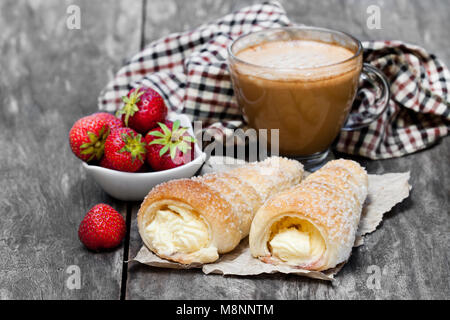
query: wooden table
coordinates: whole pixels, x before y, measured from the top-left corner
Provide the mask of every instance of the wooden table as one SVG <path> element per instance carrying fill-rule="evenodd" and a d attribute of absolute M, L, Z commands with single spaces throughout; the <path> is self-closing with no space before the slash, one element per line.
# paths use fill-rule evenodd
<path fill-rule="evenodd" d="M 285 275 L 264 275 L 251 278 L 204 275 L 198 271 L 165 270 L 124 262 L 135 255 L 142 243 L 137 233 L 136 218 L 138 203 L 120 202 L 106 195 L 86 173 L 70 151 L 67 134 L 75 120 L 96 110 L 98 93 L 113 76 L 125 59 L 139 50 L 143 44 L 172 32 L 183 30 L 220 16 L 252 1 L 116 0 L 112 1 L 6 0 L 0 2 L 0 215 L 0 299 L 178 299 L 311 299 L 448 298 L 450 294 L 449 249 L 449 175 L 450 139 L 445 139 L 432 148 L 403 158 L 381 161 L 358 159 L 372 173 L 399 172 L 410 170 L 413 189 L 410 197 L 387 214 L 379 230 L 367 237 L 365 245 L 355 250 L 349 262 L 338 275 L 336 284 Z M 450 62 L 450 43 L 448 39 L 450 6 L 447 0 L 424 1 L 328 0 L 316 1 L 297 0 L 283 2 L 292 20 L 301 23 L 344 30 L 364 40 L 371 39 L 399 39 L 424 46 L 446 62 Z M 122 246 L 109 253 L 89 253 L 79 242 L 77 234 L 78 226 L 87 209 L 100 202 L 105 202 L 117 208 L 126 218 L 131 230 L 129 237 Z M 81 7 L 81 30 L 71 30 L 66 27 L 67 9 L 72 3 Z M 375 3 L 381 10 L 381 30 L 370 30 L 367 26 L 367 7 Z M 72 265 L 80 267 L 81 289 L 68 289 L 67 282 Z M 380 287 L 373 284 L 371 276 L 380 271 Z"/>

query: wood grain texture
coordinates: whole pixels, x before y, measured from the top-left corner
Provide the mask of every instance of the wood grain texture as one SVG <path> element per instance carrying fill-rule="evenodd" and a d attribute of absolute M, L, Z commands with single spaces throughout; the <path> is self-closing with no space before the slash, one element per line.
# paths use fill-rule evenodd
<path fill-rule="evenodd" d="M 450 6 L 447 0 L 431 0 L 426 2 L 418 0 L 393 0 L 389 1 L 379 0 L 319 0 L 315 1 L 299 0 L 283 0 L 282 3 L 292 21 L 298 23 L 346 31 L 361 40 L 399 40 L 422 46 L 439 57 L 448 64 L 450 60 L 450 42 L 442 41 L 445 37 L 445 32 L 450 26 L 450 22 L 447 18 L 450 13 Z M 368 15 L 367 10 L 372 5 L 379 6 L 381 29 L 369 29 L 367 23 Z"/>
<path fill-rule="evenodd" d="M 121 212 L 125 212 L 125 204 L 108 197 L 86 174 L 79 161 L 71 153 L 68 141 L 68 132 L 73 123 L 79 118 L 95 111 L 98 93 L 121 64 L 124 57 L 139 49 L 140 29 L 140 1 L 135 1 L 136 6 L 128 7 L 130 1 L 28 1 L 1 1 L 0 6 L 0 48 L 2 55 L 0 62 L 0 150 L 0 215 L 0 299 L 117 299 L 120 295 L 123 247 L 104 254 L 95 254 L 87 251 L 78 240 L 77 232 L 79 223 L 89 208 L 100 202 L 110 203 Z M 69 30 L 66 26 L 66 9 L 71 3 L 81 7 L 81 30 Z M 66 270 L 71 264 L 81 267 L 81 290 L 69 290 L 66 286 L 67 275 Z"/>
<path fill-rule="evenodd" d="M 295 23 L 330 28 L 347 32 L 362 40 L 400 40 L 423 46 L 439 57 L 448 64 L 450 60 L 450 43 L 443 39 L 447 39 L 446 32 L 450 27 L 450 6 L 446 0 L 432 0 L 428 1 L 414 0 L 318 0 L 314 1 L 306 0 L 279 0 L 285 9 L 291 21 Z M 195 0 L 191 1 L 175 0 L 147 0 L 145 32 L 145 43 L 164 36 L 170 33 L 191 29 L 199 25 L 216 19 L 232 11 L 254 3 L 263 2 L 255 0 L 225 0 L 221 1 L 207 0 Z M 370 29 L 367 25 L 368 14 L 367 10 L 372 4 L 380 7 L 381 29 Z"/>
<path fill-rule="evenodd" d="M 172 270 L 155 268 L 131 262 L 128 270 L 127 299 L 325 299 L 446 299 L 450 291 L 449 280 L 449 234 L 450 226 L 448 210 L 449 200 L 448 184 L 450 176 L 447 162 L 432 160 L 450 154 L 450 138 L 431 149 L 401 158 L 381 161 L 374 161 L 337 154 L 336 157 L 345 157 L 359 161 L 371 173 L 379 173 L 412 171 L 410 183 L 413 187 L 410 197 L 387 213 L 382 223 L 375 232 L 365 237 L 365 244 L 353 250 L 350 260 L 338 275 L 336 283 L 332 284 L 327 282 L 280 274 L 249 277 L 206 275 L 197 270 Z M 142 244 L 136 225 L 136 215 L 139 204 L 135 204 L 132 218 L 130 245 L 130 257 L 134 257 Z M 373 265 L 381 271 L 380 285 L 379 289 L 370 285 Z M 435 176 L 438 171 L 440 174 L 439 179 Z"/>
<path fill-rule="evenodd" d="M 379 161 L 355 158 L 372 173 L 379 173 L 411 171 L 411 182 L 413 189 L 410 197 L 387 214 L 378 230 L 365 238 L 365 244 L 354 250 L 350 260 L 338 275 L 335 284 L 288 275 L 263 275 L 255 277 L 245 277 L 206 275 L 197 270 L 174 270 L 160 269 L 132 263 L 128 266 L 127 299 L 348 299 L 447 299 L 450 293 L 449 250 L 449 240 L 450 221 L 448 208 L 449 202 L 449 169 L 447 160 L 450 156 L 450 140 L 447 138 L 431 149 L 401 158 Z M 421 1 L 323 0 L 314 1 L 300 0 L 282 1 L 292 21 L 299 23 L 343 30 L 352 34 L 363 40 L 388 39 L 399 39 L 423 46 L 440 57 L 444 62 L 448 62 L 450 57 L 449 43 L 443 41 L 450 26 L 450 5 L 445 1 L 437 0 L 425 3 Z M 256 1 L 212 1 L 200 0 L 194 1 L 168 0 L 164 1 L 151 1 L 147 6 L 145 34 L 146 43 L 169 33 L 191 28 Z M 132 215 L 129 256 L 133 258 L 142 244 L 136 225 L 136 215 L 139 204 L 134 204 Z M 377 4 L 381 10 L 381 30 L 369 30 L 366 23 L 368 5 Z M 372 268 L 381 271 L 380 289 L 371 285 Z M 338 157 L 350 158 L 346 155 L 334 155 Z"/>
<path fill-rule="evenodd" d="M 354 250 L 351 259 L 338 275 L 336 284 L 287 275 L 265 275 L 254 277 L 224 277 L 216 275 L 205 275 L 198 271 L 163 270 L 133 263 L 128 264 L 126 283 L 122 283 L 122 258 L 136 254 L 142 243 L 137 231 L 136 214 L 140 203 L 123 203 L 108 197 L 82 169 L 80 162 L 71 153 L 67 139 L 68 131 L 75 120 L 96 110 L 97 95 L 127 58 L 139 50 L 141 39 L 146 43 L 170 33 L 189 29 L 256 1 L 228 0 L 146 0 L 145 25 L 141 28 L 142 0 L 115 0 L 107 1 L 71 0 L 21 1 L 4 0 L 0 5 L 0 151 L 0 299 L 118 299 L 122 289 L 128 299 L 337 299 L 446 298 L 450 295 L 449 236 L 449 175 L 450 139 L 446 139 L 431 149 L 397 159 L 378 161 L 356 158 L 372 173 L 411 171 L 412 196 L 391 211 L 377 231 L 367 237 L 363 246 Z M 281 1 L 293 22 L 339 29 L 350 33 L 362 39 L 399 39 L 423 46 L 449 64 L 450 54 L 447 32 L 450 28 L 450 6 L 446 0 L 421 1 L 417 0 L 289 0 Z M 109 203 L 125 215 L 126 208 L 132 208 L 130 243 L 111 252 L 96 254 L 86 251 L 77 239 L 77 228 L 86 211 L 99 201 Z M 81 8 L 81 30 L 68 30 L 66 26 L 66 9 L 72 3 Z M 68 277 L 66 270 L 69 265 L 79 265 L 83 284 L 80 290 L 69 290 L 65 284 Z M 366 23 L 368 6 L 374 4 L 381 8 L 381 30 L 368 30 Z M 382 269 L 380 289 L 368 287 L 370 265 Z"/>

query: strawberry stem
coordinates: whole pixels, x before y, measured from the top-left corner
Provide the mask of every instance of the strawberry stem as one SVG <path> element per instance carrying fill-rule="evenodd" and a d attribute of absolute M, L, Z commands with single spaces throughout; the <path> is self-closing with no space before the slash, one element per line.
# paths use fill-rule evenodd
<path fill-rule="evenodd" d="M 131 93 L 129 97 L 127 96 L 123 96 L 122 99 L 125 104 L 121 109 L 117 111 L 116 116 L 119 117 L 125 113 L 125 117 L 124 122 L 126 127 L 128 127 L 129 118 L 135 114 L 139 109 L 137 105 L 138 102 L 140 102 L 140 97 L 144 94 L 144 90 L 142 92 L 140 87 L 136 89 Z"/>
<path fill-rule="evenodd" d="M 172 142 L 174 142 L 178 141 L 180 137 L 179 132 L 175 131 L 176 132 L 172 132 L 171 139 Z"/>
<path fill-rule="evenodd" d="M 168 150 L 172 161 L 176 156 L 177 149 L 184 154 L 191 149 L 190 142 L 194 143 L 196 141 L 193 137 L 184 135 L 188 129 L 180 126 L 180 121 L 176 120 L 173 125 L 171 131 L 164 123 L 158 123 L 161 128 L 163 132 L 157 131 L 153 131 L 149 133 L 149 134 L 159 138 L 152 141 L 149 145 L 158 144 L 163 145 L 159 153 L 160 156 L 163 156 Z"/>
<path fill-rule="evenodd" d="M 86 155 L 91 155 L 86 162 L 89 162 L 95 159 L 99 161 L 102 157 L 104 152 L 104 146 L 106 139 L 108 136 L 110 131 L 107 126 L 103 126 L 99 132 L 98 136 L 94 133 L 90 132 L 86 133 L 90 141 L 85 143 L 80 146 L 81 154 Z"/>
<path fill-rule="evenodd" d="M 140 134 L 136 134 L 132 132 L 128 132 L 130 133 L 126 133 L 122 134 L 122 140 L 124 141 L 125 145 L 122 149 L 119 150 L 120 153 L 127 152 L 131 154 L 133 160 L 138 159 L 142 162 L 144 161 L 143 156 L 146 152 L 145 146 L 145 142 L 142 141 L 142 135 Z"/>

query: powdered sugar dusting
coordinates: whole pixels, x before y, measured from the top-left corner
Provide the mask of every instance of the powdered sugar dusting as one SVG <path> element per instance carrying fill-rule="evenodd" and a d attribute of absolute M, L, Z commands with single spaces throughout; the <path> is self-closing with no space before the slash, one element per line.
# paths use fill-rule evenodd
<path fill-rule="evenodd" d="M 281 157 L 274 157 L 267 158 L 267 159 L 261 162 L 252 163 L 246 166 L 231 170 L 229 173 L 236 177 L 243 179 L 256 190 L 262 201 L 264 202 L 273 195 L 291 187 L 301 181 L 303 174 L 303 166 L 297 161 Z"/>
<path fill-rule="evenodd" d="M 217 173 L 207 174 L 201 177 L 194 177 L 193 180 L 201 182 L 207 185 L 221 195 L 222 198 L 230 204 L 233 213 L 239 220 L 242 238 L 248 234 L 250 225 L 254 215 L 259 208 L 268 198 L 274 194 L 291 187 L 300 182 L 303 174 L 303 167 L 299 162 L 280 157 L 270 157 L 263 161 L 251 163 L 242 167 L 236 168 L 224 173 Z M 244 192 L 245 186 L 250 186 L 255 192 L 258 198 L 257 200 L 252 192 Z M 255 204 L 259 201 L 259 206 Z"/>
<path fill-rule="evenodd" d="M 337 256 L 329 258 L 333 260 L 329 267 L 333 267 L 339 263 L 344 261 L 349 257 L 354 241 L 363 203 L 367 195 L 367 175 L 364 169 L 355 162 L 343 160 L 339 160 L 330 162 L 321 169 L 307 177 L 304 182 L 288 191 L 278 195 L 270 200 L 265 206 L 279 209 L 296 207 L 299 215 L 308 218 L 327 232 L 327 251 L 336 248 Z"/>
<path fill-rule="evenodd" d="M 144 202 L 162 200 L 168 198 L 177 199 L 192 206 L 194 211 L 201 216 L 201 210 L 197 211 L 191 202 L 207 204 L 208 219 L 220 221 L 220 232 L 228 235 L 226 236 L 216 237 L 212 228 L 209 228 L 210 236 L 208 245 L 212 245 L 221 250 L 230 250 L 229 240 L 236 238 L 236 233 L 240 233 L 240 240 L 248 235 L 251 223 L 256 212 L 267 198 L 280 191 L 289 188 L 301 180 L 303 173 L 303 166 L 296 161 L 278 157 L 272 157 L 260 162 L 256 162 L 221 173 L 210 173 L 203 176 L 169 181 L 156 186 L 149 194 Z M 189 262 L 196 263 L 194 255 L 190 257 L 195 260 Z M 173 253 L 173 257 L 183 253 Z M 220 241 L 228 241 L 221 245 Z"/>

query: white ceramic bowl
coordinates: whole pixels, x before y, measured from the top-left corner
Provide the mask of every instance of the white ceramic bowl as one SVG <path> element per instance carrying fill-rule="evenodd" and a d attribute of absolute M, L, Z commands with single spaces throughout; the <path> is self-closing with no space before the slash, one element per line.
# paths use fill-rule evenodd
<path fill-rule="evenodd" d="M 155 186 L 163 182 L 175 179 L 192 177 L 198 171 L 203 164 L 206 158 L 206 154 L 202 152 L 198 145 L 195 143 L 195 159 L 184 165 L 171 169 L 163 171 L 136 173 L 123 172 L 109 169 L 98 166 L 88 164 L 83 161 L 82 165 L 93 178 L 102 188 L 107 193 L 113 197 L 121 200 L 130 201 L 136 201 L 143 200 L 150 190 Z M 168 119 L 172 121 L 176 120 L 180 120 L 181 126 L 189 128 L 188 132 L 193 136 L 193 131 L 191 123 L 188 117 L 182 114 L 170 113 Z"/>

